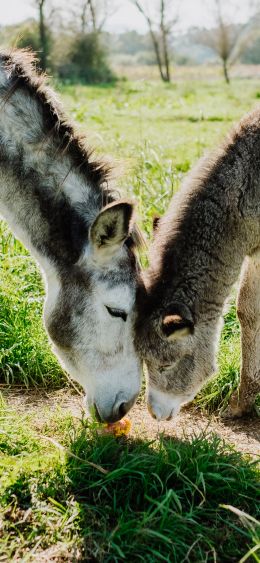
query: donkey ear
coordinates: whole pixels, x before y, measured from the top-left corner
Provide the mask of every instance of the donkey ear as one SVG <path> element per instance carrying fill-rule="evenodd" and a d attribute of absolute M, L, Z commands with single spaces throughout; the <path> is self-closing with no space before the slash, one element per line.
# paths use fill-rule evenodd
<path fill-rule="evenodd" d="M 162 330 L 167 339 L 172 341 L 188 335 L 193 333 L 194 329 L 194 320 L 192 314 L 190 310 L 186 305 L 179 303 L 172 303 L 167 310 L 167 313 L 163 316 L 162 321 Z"/>
<path fill-rule="evenodd" d="M 121 200 L 112 203 L 103 208 L 93 223 L 90 229 L 90 238 L 93 248 L 94 254 L 101 259 L 109 260 L 120 248 L 125 240 L 129 235 L 133 215 L 134 207 L 131 202 Z"/>

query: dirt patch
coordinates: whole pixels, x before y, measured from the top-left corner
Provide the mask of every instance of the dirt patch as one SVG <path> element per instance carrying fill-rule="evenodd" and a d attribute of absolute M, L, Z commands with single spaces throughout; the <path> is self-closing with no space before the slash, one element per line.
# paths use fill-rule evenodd
<path fill-rule="evenodd" d="M 168 422 L 162 422 L 158 423 L 152 419 L 146 409 L 145 405 L 140 405 L 135 407 L 132 412 L 132 417 L 135 422 L 135 428 L 138 428 L 137 433 L 142 427 L 142 434 L 152 438 L 162 432 L 168 436 L 175 436 L 180 439 L 195 436 L 202 432 L 215 433 L 227 442 L 235 446 L 236 449 L 244 453 L 256 456 L 260 456 L 260 419 L 242 420 L 223 422 L 216 415 L 207 416 L 199 411 L 192 407 L 183 409 L 176 418 Z"/>
<path fill-rule="evenodd" d="M 202 432 L 214 432 L 241 452 L 256 457 L 260 456 L 260 418 L 256 419 L 236 420 L 225 422 L 221 421 L 216 415 L 207 416 L 193 407 L 183 409 L 179 415 L 171 421 L 158 423 L 150 417 L 143 402 L 139 402 L 132 410 L 130 416 L 132 423 L 131 436 L 148 439 L 154 439 L 163 432 L 166 436 L 173 436 L 181 439 L 195 436 Z M 71 413 L 76 417 L 82 418 L 83 410 L 83 404 L 82 397 L 69 389 L 64 389 L 55 391 L 39 390 L 9 389 L 1 386 L 0 390 L 7 404 L 19 412 L 31 414 L 42 422 L 48 418 L 50 411 L 54 411 L 58 408 Z"/>

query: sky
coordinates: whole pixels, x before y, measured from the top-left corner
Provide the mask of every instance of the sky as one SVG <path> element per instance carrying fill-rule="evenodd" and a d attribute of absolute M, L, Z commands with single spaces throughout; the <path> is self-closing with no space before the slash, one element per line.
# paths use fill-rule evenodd
<path fill-rule="evenodd" d="M 147 31 L 146 25 L 142 16 L 132 4 L 129 0 L 116 0 L 118 8 L 110 18 L 106 26 L 107 31 L 121 32 L 134 29 L 142 33 Z M 180 30 L 185 30 L 193 26 L 199 26 L 210 27 L 212 20 L 209 8 L 212 0 L 180 0 L 179 21 L 178 25 Z M 33 0 L 0 0 L 0 25 L 5 25 L 17 23 L 27 18 L 35 16 L 36 12 L 33 6 Z M 241 21 L 245 20 L 248 14 L 248 10 L 249 0 L 240 0 L 238 3 L 239 8 L 236 12 L 236 21 Z M 59 6 L 61 9 L 68 5 L 68 0 L 48 0 L 54 6 Z M 157 0 L 149 0 L 149 5 L 155 4 Z M 172 0 L 173 4 L 177 0 Z M 226 0 L 226 3 L 230 2 L 230 0 Z"/>

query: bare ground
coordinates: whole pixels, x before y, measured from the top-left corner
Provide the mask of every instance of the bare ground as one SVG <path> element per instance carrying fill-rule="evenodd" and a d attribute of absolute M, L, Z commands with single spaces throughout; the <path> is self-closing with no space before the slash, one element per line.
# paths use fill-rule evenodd
<path fill-rule="evenodd" d="M 130 416 L 132 423 L 131 436 L 147 439 L 154 439 L 161 433 L 181 439 L 197 435 L 200 431 L 214 432 L 241 452 L 256 457 L 260 456 L 260 418 L 223 422 L 215 415 L 210 416 L 202 413 L 193 407 L 183 409 L 179 415 L 171 421 L 158 423 L 152 419 L 144 404 L 141 400 L 132 410 Z M 17 412 L 32 414 L 36 419 L 38 428 L 46 420 L 48 413 L 58 407 L 72 413 L 75 417 L 82 417 L 83 407 L 82 398 L 70 389 L 64 389 L 55 391 L 41 390 L 10 389 L 4 386 L 0 386 L 0 391 L 9 406 L 15 408 Z"/>

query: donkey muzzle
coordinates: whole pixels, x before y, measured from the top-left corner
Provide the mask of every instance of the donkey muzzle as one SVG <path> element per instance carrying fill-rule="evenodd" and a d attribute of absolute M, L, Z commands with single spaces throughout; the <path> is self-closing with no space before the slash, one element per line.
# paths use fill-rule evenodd
<path fill-rule="evenodd" d="M 94 408 L 95 418 L 100 422 L 106 422 L 111 423 L 116 422 L 123 418 L 128 412 L 132 407 L 136 401 L 137 395 L 136 395 L 130 400 L 122 400 L 122 398 L 116 398 L 115 402 L 111 410 L 106 406 L 102 406 L 96 402 L 94 404 Z"/>

